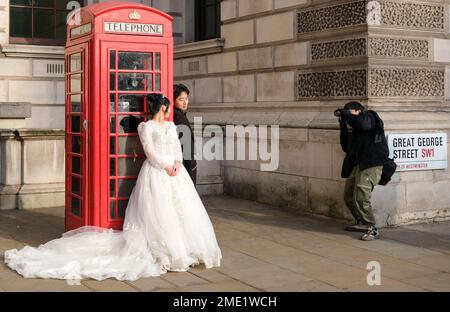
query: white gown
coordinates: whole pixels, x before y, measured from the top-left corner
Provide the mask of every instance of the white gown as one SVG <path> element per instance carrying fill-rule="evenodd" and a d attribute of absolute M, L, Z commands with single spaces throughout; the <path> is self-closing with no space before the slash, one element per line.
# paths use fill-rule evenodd
<path fill-rule="evenodd" d="M 114 278 L 121 280 L 135 280 L 141 277 L 158 276 L 168 271 L 186 271 L 191 266 L 202 263 L 208 268 L 219 267 L 222 257 L 211 222 L 192 181 L 187 171 L 182 165 L 179 174 L 173 178 L 162 169 L 167 165 L 173 165 L 175 160 L 182 161 L 182 152 L 175 125 L 171 122 L 165 122 L 163 127 L 152 121 L 139 123 L 138 132 L 147 158 L 142 167 L 127 206 L 123 231 L 116 231 L 88 226 L 64 233 L 62 237 L 43 244 L 36 248 L 27 246 L 20 250 L 14 249 L 5 252 L 5 261 L 8 266 L 27 278 L 83 279 L 88 278 L 99 280 Z"/>

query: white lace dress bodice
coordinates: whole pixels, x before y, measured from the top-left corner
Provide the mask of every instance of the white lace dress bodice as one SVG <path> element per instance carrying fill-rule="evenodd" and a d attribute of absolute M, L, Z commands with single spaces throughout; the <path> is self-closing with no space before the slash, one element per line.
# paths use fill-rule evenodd
<path fill-rule="evenodd" d="M 175 124 L 172 122 L 165 122 L 162 126 L 152 121 L 139 123 L 138 130 L 140 139 L 147 157 L 147 161 L 149 161 L 151 165 L 159 169 L 163 169 L 166 165 L 173 165 L 176 160 L 182 162 L 182 151 L 179 142 Z"/>

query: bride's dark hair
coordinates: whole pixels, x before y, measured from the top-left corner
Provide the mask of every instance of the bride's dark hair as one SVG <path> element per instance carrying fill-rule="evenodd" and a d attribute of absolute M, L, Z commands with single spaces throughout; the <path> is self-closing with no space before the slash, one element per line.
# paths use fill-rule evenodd
<path fill-rule="evenodd" d="M 149 94 L 147 95 L 148 109 L 149 113 L 153 116 L 158 113 L 163 105 L 167 108 L 169 107 L 170 103 L 169 99 L 165 97 L 161 94 Z"/>

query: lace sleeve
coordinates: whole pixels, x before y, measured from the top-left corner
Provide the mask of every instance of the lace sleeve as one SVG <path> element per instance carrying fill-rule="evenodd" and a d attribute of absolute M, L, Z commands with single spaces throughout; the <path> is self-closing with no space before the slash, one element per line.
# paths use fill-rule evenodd
<path fill-rule="evenodd" d="M 146 126 L 144 122 L 141 122 L 138 127 L 138 132 L 143 149 L 147 158 L 152 166 L 156 168 L 161 170 L 165 168 L 169 164 L 159 155 L 155 149 L 153 142 L 152 135 L 152 129 L 150 126 Z"/>
<path fill-rule="evenodd" d="M 182 163 L 183 159 L 183 154 L 180 141 L 179 138 L 176 126 L 172 121 L 170 125 L 171 137 L 173 138 L 174 142 L 173 141 L 174 153 L 174 157 L 175 161 L 178 161 Z"/>

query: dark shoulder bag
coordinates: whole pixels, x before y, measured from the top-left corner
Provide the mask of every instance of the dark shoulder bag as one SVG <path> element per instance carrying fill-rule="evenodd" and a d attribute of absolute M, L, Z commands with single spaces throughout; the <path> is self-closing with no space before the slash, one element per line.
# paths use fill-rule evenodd
<path fill-rule="evenodd" d="M 388 160 L 384 163 L 381 178 L 378 184 L 381 185 L 387 185 L 391 181 L 392 177 L 395 172 L 397 168 L 397 164 L 395 163 L 393 159 L 387 157 L 389 154 L 389 149 L 388 145 L 384 131 L 384 123 L 376 112 L 370 111 L 374 116 L 377 123 L 377 130 L 375 136 L 375 142 L 384 152 Z"/>
<path fill-rule="evenodd" d="M 393 161 L 395 160 L 389 158 L 385 164 L 383 166 L 382 175 L 380 180 L 378 184 L 381 185 L 387 185 L 390 181 L 397 168 L 397 164 Z"/>

